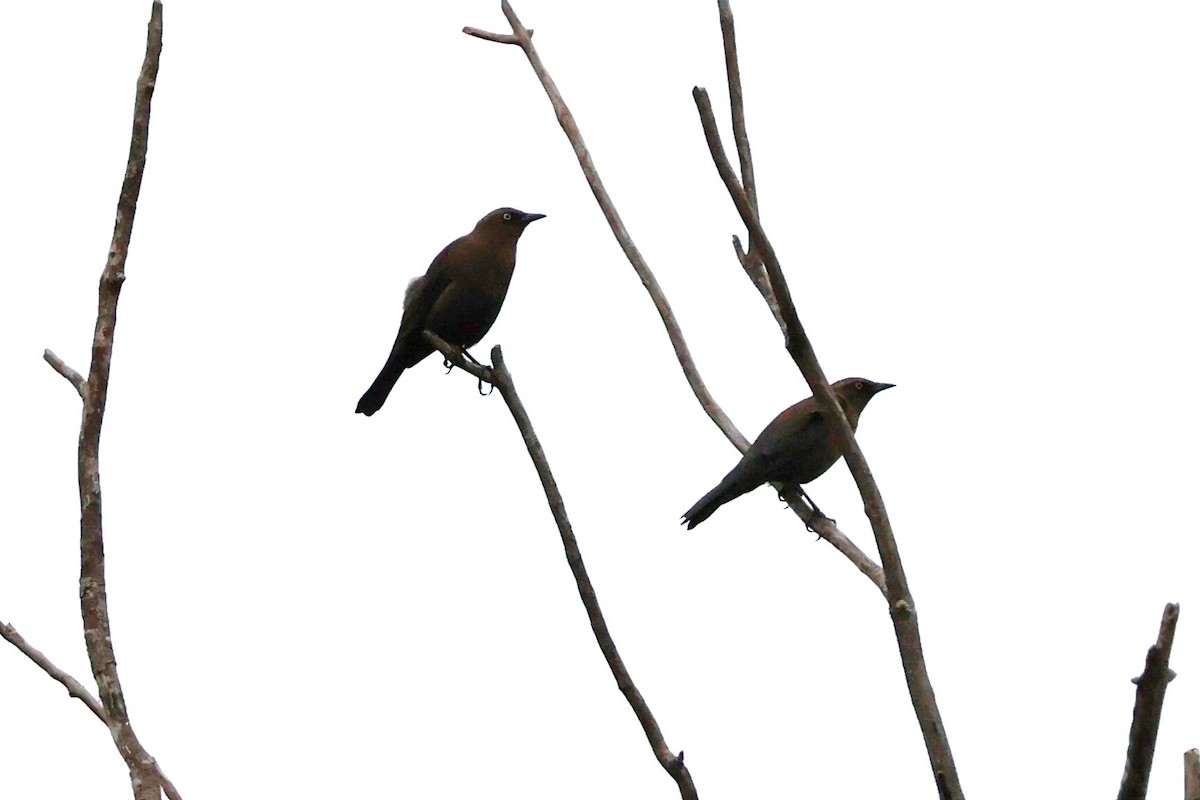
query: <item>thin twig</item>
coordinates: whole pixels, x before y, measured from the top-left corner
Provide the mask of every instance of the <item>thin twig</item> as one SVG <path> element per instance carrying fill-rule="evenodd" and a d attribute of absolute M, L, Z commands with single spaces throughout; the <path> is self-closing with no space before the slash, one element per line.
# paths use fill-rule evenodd
<path fill-rule="evenodd" d="M 523 27 L 507 0 L 502 0 L 502 8 L 513 30 L 514 34 L 497 34 L 466 26 L 462 32 L 477 38 L 520 46 L 547 94 L 557 118 L 575 153 L 585 178 L 622 250 L 649 294 L 660 316 L 685 377 L 702 408 L 718 428 L 742 454 L 751 446 L 709 392 L 695 364 L 674 314 L 653 273 L 633 242 L 603 184 L 574 118 L 528 37 L 533 31 Z M 882 570 L 829 520 L 821 518 L 811 523 L 821 536 L 849 559 L 882 590 L 883 586 Z M 796 493 L 785 494 L 795 514 L 808 523 L 814 516 L 811 506 Z M 768 302 L 777 318 L 782 319 L 772 297 Z"/>
<path fill-rule="evenodd" d="M 108 717 L 99 701 L 76 679 L 55 665 L 41 651 L 34 647 L 10 624 L 0 622 L 0 636 L 14 646 L 51 677 L 60 683 L 67 689 L 70 696 L 78 699 L 103 723 L 111 729 Z M 164 791 L 169 800 L 181 800 L 176 789 L 156 763 L 155 766 Z"/>
<path fill-rule="evenodd" d="M 107 726 L 109 721 L 105 712 L 99 701 L 81 684 L 73 677 L 53 664 L 42 652 L 31 645 L 20 635 L 12 625 L 0 622 L 0 636 L 13 645 L 50 676 L 66 688 L 70 696 L 80 700 Z"/>
<path fill-rule="evenodd" d="M 718 0 L 718 6 L 730 100 L 731 121 L 741 174 L 741 183 L 753 211 L 758 214 L 757 192 L 749 139 L 745 120 L 744 99 L 737 52 L 734 19 L 728 0 Z M 735 252 L 739 262 L 763 297 L 780 327 L 786 332 L 786 327 L 772 289 L 757 251 L 753 237 L 749 236 L 747 250 L 743 251 L 740 240 L 735 236 L 733 241 Z"/>
<path fill-rule="evenodd" d="M 1164 607 L 1157 640 L 1148 650 L 1143 673 L 1132 681 L 1137 686 L 1134 710 L 1130 730 L 1126 764 L 1117 800 L 1145 800 L 1167 686 L 1176 674 L 1168 667 L 1179 610 L 1178 604 L 1170 603 Z"/>
<path fill-rule="evenodd" d="M 848 466 L 862 496 L 880 555 L 885 578 L 884 588 L 911 698 L 935 776 L 941 773 L 949 799 L 960 800 L 962 790 L 923 655 L 915 604 L 908 588 L 898 549 L 880 492 L 839 403 L 833 394 L 801 323 L 773 247 L 724 153 L 708 96 L 704 89 L 695 87 L 693 94 L 713 161 L 761 256 L 786 325 L 785 342 L 788 351 L 809 384 L 822 409 L 835 421 L 834 430 Z"/>
<path fill-rule="evenodd" d="M 500 346 L 494 346 L 491 352 L 492 376 L 518 427 L 536 469 L 561 538 L 567 559 L 597 642 L 620 690 L 635 713 L 659 763 L 676 782 L 683 800 L 697 800 L 697 791 L 683 759 L 683 753 L 674 754 L 667 745 L 658 723 L 632 679 L 617 650 L 602 613 L 592 584 L 588 576 L 578 544 L 567 515 L 564 502 L 530 419 L 516 391 L 511 374 L 505 365 Z"/>
<path fill-rule="evenodd" d="M 155 762 L 138 740 L 131 726 L 116 666 L 106 595 L 99 460 L 99 444 L 110 374 L 117 307 L 147 153 L 150 110 L 162 46 L 162 4 L 155 0 L 148 26 L 146 53 L 137 84 L 133 125 L 127 167 L 118 202 L 111 247 L 100 281 L 98 308 L 89 373 L 83 399 L 83 411 L 79 442 L 78 476 L 81 511 L 81 560 L 80 593 L 85 642 L 92 670 L 114 739 L 129 769 L 135 800 L 151 800 L 159 797 L 160 783 Z"/>
<path fill-rule="evenodd" d="M 69 366 L 52 351 L 45 348 L 43 356 L 44 360 L 57 372 L 72 384 L 82 399 L 84 397 L 86 381 L 80 374 Z"/>

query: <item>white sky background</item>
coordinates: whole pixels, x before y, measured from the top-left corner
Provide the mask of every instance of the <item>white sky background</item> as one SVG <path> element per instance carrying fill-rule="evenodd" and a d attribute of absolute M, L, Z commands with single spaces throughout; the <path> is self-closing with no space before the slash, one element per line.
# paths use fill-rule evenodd
<path fill-rule="evenodd" d="M 500 395 L 479 399 L 473 379 L 428 361 L 404 375 L 384 409 L 370 420 L 351 412 L 392 345 L 405 283 L 485 212 L 504 204 L 549 215 L 526 232 L 505 311 L 476 354 L 500 342 L 556 474 L 610 627 L 637 683 L 705 798 L 935 796 L 883 600 L 873 586 L 762 489 L 729 505 L 689 534 L 676 521 L 738 458 L 689 393 L 652 305 L 606 227 L 544 94 L 520 50 L 463 36 L 462 25 L 508 31 L 497 3 L 201 3 L 169 1 L 148 161 L 121 302 L 102 458 L 110 604 L 119 666 L 137 733 L 187 797 L 676 797 L 594 643 L 535 474 Z M 926 655 L 965 789 L 971 798 L 1112 796 L 1121 777 L 1134 687 L 1166 601 L 1183 604 L 1150 796 L 1181 796 L 1181 752 L 1200 745 L 1200 598 L 1195 500 L 1200 182 L 1200 10 L 1192 3 L 787 3 L 737 0 L 734 5 L 763 217 L 826 372 L 898 383 L 865 412 L 859 436 L 886 498 L 920 614 Z M 0 296 L 0 362 L 6 385 L 0 422 L 0 618 L 90 686 L 78 609 L 77 396 L 40 358 L 46 346 L 86 371 L 97 291 L 124 165 L 150 2 L 64 3 L 7 3 L 0 12 L 4 289 Z M 516 1 L 632 234 L 666 290 L 709 387 L 747 437 L 808 391 L 728 243 L 742 228 L 707 153 L 689 90 L 708 86 L 731 149 L 716 3 Z M 0 796 L 128 798 L 128 775 L 102 725 L 12 647 L 0 646 Z M 841 463 L 810 487 L 819 504 L 865 549 L 875 549 L 849 474 Z"/>

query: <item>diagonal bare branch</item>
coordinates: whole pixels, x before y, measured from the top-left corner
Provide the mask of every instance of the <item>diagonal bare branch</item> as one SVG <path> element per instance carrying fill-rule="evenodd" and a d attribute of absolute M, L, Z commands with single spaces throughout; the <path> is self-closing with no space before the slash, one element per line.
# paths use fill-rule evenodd
<path fill-rule="evenodd" d="M 502 9 L 510 23 L 514 34 L 495 34 L 471 27 L 463 28 L 464 33 L 482 39 L 520 46 L 547 94 L 557 118 L 575 153 L 585 178 L 622 250 L 645 287 L 661 318 L 682 370 L 701 407 L 727 439 L 743 454 L 751 444 L 735 426 L 708 390 L 695 364 L 674 314 L 653 273 L 635 245 L 601 179 L 574 118 L 541 60 L 529 37 L 532 31 L 523 27 L 507 0 L 502 0 Z M 883 590 L 882 570 L 829 520 L 817 516 L 809 504 L 796 493 L 784 493 L 795 514 L 819 532 L 823 539 L 832 545 Z M 775 307 L 776 319 L 781 319 Z"/>
<path fill-rule="evenodd" d="M 1143 673 L 1132 681 L 1137 686 L 1134 710 L 1130 730 L 1126 764 L 1117 800 L 1145 800 L 1167 686 L 1176 674 L 1168 667 L 1179 611 L 1179 604 L 1169 603 L 1164 608 L 1157 640 L 1148 650 Z"/>
<path fill-rule="evenodd" d="M 451 363 L 469 372 L 481 381 L 490 383 L 498 388 L 515 421 L 535 467 L 561 538 L 567 559 L 596 640 L 620 690 L 637 717 L 657 759 L 664 769 L 677 783 L 683 800 L 696 800 L 697 794 L 689 772 L 683 761 L 683 753 L 674 754 L 667 745 L 660 728 L 647 703 L 634 683 L 609 631 L 565 508 L 565 504 L 531 421 L 516 391 L 511 374 L 505 365 L 501 349 L 497 344 L 491 351 L 492 366 L 473 364 L 464 358 L 461 349 L 449 344 L 430 331 L 424 331 L 424 337 Z"/>
<path fill-rule="evenodd" d="M 501 7 L 512 28 L 512 34 L 496 34 L 469 27 L 462 29 L 466 34 L 491 41 L 518 44 L 522 49 L 549 98 L 559 123 L 572 146 L 588 184 L 619 245 L 647 290 L 661 318 L 685 377 L 704 410 L 723 433 L 743 452 L 750 445 L 709 392 L 699 373 L 672 309 L 656 278 L 630 236 L 600 177 L 574 118 L 541 60 L 531 40 L 531 31 L 523 26 L 507 0 L 502 0 Z"/>
<path fill-rule="evenodd" d="M 75 678 L 58 667 L 38 649 L 34 647 L 10 624 L 0 622 L 0 637 L 9 642 L 52 678 L 60 683 L 67 689 L 70 696 L 79 699 L 103 723 L 111 729 L 110 721 L 100 702 Z M 181 800 L 177 790 L 156 762 L 155 767 L 164 792 L 169 800 Z"/>
<path fill-rule="evenodd" d="M 50 676 L 66 688 L 70 696 L 79 699 L 102 722 L 107 726 L 109 722 L 107 715 L 100 703 L 86 688 L 70 675 L 56 666 L 39 650 L 35 648 L 24 639 L 11 624 L 0 622 L 0 636 L 13 645 Z"/>
<path fill-rule="evenodd" d="M 495 346 L 491 352 L 495 382 L 517 425 L 536 469 L 561 537 L 566 556 L 595 637 L 620 690 L 633 710 L 661 766 L 676 781 L 682 800 L 696 800 L 697 792 L 681 752 L 677 755 L 670 750 L 658 724 L 624 664 L 608 629 L 588 574 L 562 498 L 537 435 L 514 386 L 511 374 L 506 367 L 500 346 Z"/>

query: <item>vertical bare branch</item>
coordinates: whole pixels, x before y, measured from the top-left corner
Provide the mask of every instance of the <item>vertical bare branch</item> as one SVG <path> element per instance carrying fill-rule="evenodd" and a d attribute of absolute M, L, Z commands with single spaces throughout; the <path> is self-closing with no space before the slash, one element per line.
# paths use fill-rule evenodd
<path fill-rule="evenodd" d="M 1145 800 L 1149 778 L 1167 685 L 1176 675 L 1168 666 L 1179 610 L 1178 604 L 1170 603 L 1164 609 L 1156 642 L 1149 648 L 1143 673 L 1132 681 L 1137 686 L 1134 710 L 1130 731 L 1126 764 L 1117 800 Z"/>
<path fill-rule="evenodd" d="M 730 100 L 731 121 L 741 174 L 741 183 L 753 211 L 758 215 L 757 192 L 749 139 L 745 119 L 743 92 L 736 43 L 734 19 L 728 0 L 718 0 L 718 8 L 721 27 Z M 781 329 L 786 334 L 786 328 L 779 306 L 756 249 L 753 237 L 749 237 L 747 249 L 743 251 L 739 237 L 733 236 L 733 245 L 736 257 L 755 287 L 759 290 Z"/>
<path fill-rule="evenodd" d="M 1185 800 L 1200 800 L 1200 750 L 1192 749 L 1184 753 Z"/>
<path fill-rule="evenodd" d="M 697 791 L 684 761 L 682 751 L 677 755 L 670 750 L 656 720 L 625 666 L 609 631 L 587 571 L 562 498 L 542 447 L 505 364 L 501 349 L 497 344 L 491 351 L 492 367 L 473 364 L 466 360 L 459 349 L 449 344 L 430 331 L 424 331 L 424 337 L 451 362 L 481 380 L 492 384 L 498 388 L 515 421 L 535 467 L 561 538 L 567 559 L 596 640 L 620 690 L 633 710 L 661 766 L 676 781 L 682 800 L 697 800 Z"/>
<path fill-rule="evenodd" d="M 135 800 L 149 800 L 160 797 L 160 782 L 154 761 L 137 739 L 130 722 L 116 666 L 106 595 L 99 460 L 99 445 L 110 374 L 117 307 L 147 153 L 150 110 L 162 46 L 162 4 L 155 0 L 148 27 L 147 48 L 137 85 L 132 133 L 126 172 L 118 202 L 111 247 L 99 284 L 99 300 L 90 368 L 83 396 L 83 408 L 79 444 L 78 476 L 81 511 L 81 560 L 80 595 L 85 641 L 92 670 L 113 738 L 129 769 Z"/>
<path fill-rule="evenodd" d="M 722 34 L 731 108 L 731 120 L 735 143 L 740 162 L 741 182 L 751 207 L 758 214 L 757 195 L 749 141 L 745 120 L 743 94 L 737 53 L 734 20 L 728 0 L 718 0 L 718 9 Z M 748 249 L 753 250 L 753 238 Z"/>
<path fill-rule="evenodd" d="M 962 798 L 962 790 L 923 655 L 915 604 L 908 588 L 898 549 L 881 495 L 842 409 L 832 392 L 799 318 L 773 247 L 725 155 L 707 92 L 696 86 L 693 93 L 713 161 L 762 258 L 785 323 L 785 343 L 788 351 L 809 384 L 822 409 L 836 421 L 834 428 L 849 468 L 856 482 L 879 549 L 885 580 L 885 591 L 913 706 L 925 741 L 935 779 L 949 798 Z"/>

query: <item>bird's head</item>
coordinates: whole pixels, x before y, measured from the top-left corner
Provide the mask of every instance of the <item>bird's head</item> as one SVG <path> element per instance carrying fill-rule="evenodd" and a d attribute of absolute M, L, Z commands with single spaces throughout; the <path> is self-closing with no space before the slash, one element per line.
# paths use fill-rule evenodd
<path fill-rule="evenodd" d="M 850 408 L 859 413 L 864 408 L 873 396 L 882 391 L 894 387 L 894 384 L 882 383 L 859 377 L 851 377 L 836 381 L 831 387 L 849 414 Z"/>
<path fill-rule="evenodd" d="M 545 214 L 527 213 L 511 207 L 503 207 L 495 210 L 484 216 L 477 224 L 474 232 L 484 235 L 490 238 L 517 240 L 528 225 L 534 221 L 544 218 Z"/>

